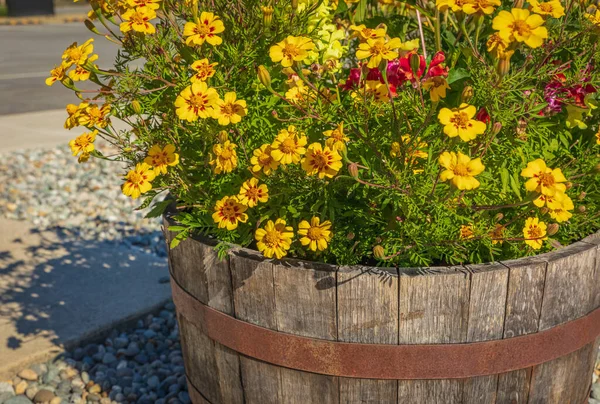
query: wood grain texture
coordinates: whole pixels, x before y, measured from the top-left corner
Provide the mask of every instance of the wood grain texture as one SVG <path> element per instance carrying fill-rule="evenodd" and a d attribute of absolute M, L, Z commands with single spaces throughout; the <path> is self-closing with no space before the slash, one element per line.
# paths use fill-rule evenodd
<path fill-rule="evenodd" d="M 455 343 L 465 342 L 467 337 L 470 280 L 468 274 L 456 271 L 430 276 L 400 276 L 399 311 L 399 344 L 407 344 Z M 398 403 L 433 403 L 456 404 L 461 403 L 463 394 L 463 380 L 399 380 Z"/>
<path fill-rule="evenodd" d="M 337 277 L 337 291 L 338 307 L 337 311 L 338 327 L 338 340 L 346 342 L 386 344 L 398 344 L 398 321 L 399 317 L 398 302 L 399 279 L 396 270 L 375 271 L 371 268 L 360 268 L 353 267 L 339 269 Z M 398 382 L 394 380 L 381 380 L 340 378 L 340 403 L 390 404 L 398 402 Z"/>
<path fill-rule="evenodd" d="M 502 262 L 509 270 L 509 275 L 504 325 L 503 338 L 509 338 L 534 333 L 538 331 L 543 295 L 547 262 L 542 259 L 533 258 Z M 523 404 L 528 402 L 531 375 L 531 369 L 523 369 L 499 375 L 496 400 L 496 404 Z"/>
<path fill-rule="evenodd" d="M 249 258 L 233 255 L 230 260 L 230 267 L 232 279 L 235 314 L 236 318 L 267 328 L 276 329 L 275 308 L 275 297 L 273 287 L 273 267 L 270 262 L 254 260 Z M 251 358 L 240 356 L 242 381 L 245 395 L 245 402 L 249 404 L 281 404 L 281 388 L 280 371 L 278 367 L 261 362 Z"/>
<path fill-rule="evenodd" d="M 274 289 L 276 306 L 275 315 L 277 327 L 279 331 L 310 337 L 331 340 L 337 340 L 336 291 L 335 284 L 336 273 L 331 271 L 292 266 L 273 265 Z M 301 404 L 317 402 L 325 404 L 339 404 L 339 377 L 307 373 L 280 367 L 282 403 Z"/>
<path fill-rule="evenodd" d="M 472 272 L 470 286 L 470 295 L 467 334 L 467 342 L 473 342 L 502 339 L 504 328 L 505 312 L 508 284 L 508 268 L 500 263 L 468 266 L 468 269 Z M 495 403 L 498 384 L 498 375 L 482 376 L 464 380 L 463 404 Z"/>

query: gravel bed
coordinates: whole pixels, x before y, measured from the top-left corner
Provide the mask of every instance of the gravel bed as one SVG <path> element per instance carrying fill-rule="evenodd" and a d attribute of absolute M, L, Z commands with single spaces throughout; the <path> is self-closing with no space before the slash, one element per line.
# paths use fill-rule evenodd
<path fill-rule="evenodd" d="M 63 403 L 93 403 L 186 404 L 191 403 L 187 390 L 182 354 L 173 303 L 168 303 L 157 316 L 149 315 L 145 319 L 139 320 L 135 329 L 120 333 L 115 331 L 101 344 L 92 344 L 75 349 L 48 363 L 33 365 L 19 372 L 15 379 L 5 382 L 0 382 L 0 404 Z"/>
<path fill-rule="evenodd" d="M 162 256 L 166 255 L 165 247 L 160 230 L 160 219 L 144 219 L 145 211 L 135 211 L 141 202 L 133 200 L 123 195 L 120 188 L 125 172 L 123 165 L 114 162 L 91 158 L 87 163 L 79 164 L 71 154 L 67 145 L 49 149 L 29 149 L 0 155 L 0 216 L 10 219 L 27 220 L 33 224 L 37 230 L 61 229 L 64 234 L 78 240 L 104 241 L 140 247 L 147 251 Z M 106 153 L 107 145 L 98 146 Z"/>

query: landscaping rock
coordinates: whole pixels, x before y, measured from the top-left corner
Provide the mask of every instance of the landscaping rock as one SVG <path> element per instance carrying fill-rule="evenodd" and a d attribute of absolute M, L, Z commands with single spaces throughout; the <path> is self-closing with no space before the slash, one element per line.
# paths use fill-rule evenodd
<path fill-rule="evenodd" d="M 43 389 L 39 391 L 38 391 L 33 400 L 35 404 L 40 403 L 48 403 L 50 402 L 56 397 L 54 393 L 48 390 L 44 389 Z"/>
<path fill-rule="evenodd" d="M 25 380 L 33 381 L 37 381 L 38 377 L 37 373 L 31 369 L 25 369 L 18 373 L 18 377 Z"/>

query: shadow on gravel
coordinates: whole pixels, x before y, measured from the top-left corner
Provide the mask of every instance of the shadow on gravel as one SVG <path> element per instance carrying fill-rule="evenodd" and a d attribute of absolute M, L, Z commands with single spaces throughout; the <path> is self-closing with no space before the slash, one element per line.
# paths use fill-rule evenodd
<path fill-rule="evenodd" d="M 69 348 L 79 340 L 109 329 L 117 322 L 134 317 L 164 303 L 170 296 L 166 258 L 130 245 L 138 239 L 133 238 L 121 243 L 78 241 L 61 229 L 41 232 L 31 229 L 24 230 L 17 226 L 13 229 L 2 227 L 4 231 L 15 231 L 12 235 L 5 234 L 4 239 L 10 242 L 0 244 L 0 365 L 11 357 L 10 351 L 19 350 L 25 343 L 35 340 L 42 345 L 57 345 Z M 157 231 L 156 237 L 164 244 L 161 233 Z"/>

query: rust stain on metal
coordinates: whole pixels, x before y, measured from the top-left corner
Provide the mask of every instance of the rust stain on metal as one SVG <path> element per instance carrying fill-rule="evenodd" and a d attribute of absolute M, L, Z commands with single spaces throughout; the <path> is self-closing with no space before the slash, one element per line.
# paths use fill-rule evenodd
<path fill-rule="evenodd" d="M 172 277 L 171 282 L 174 302 L 179 313 L 200 327 L 207 336 L 225 346 L 246 356 L 280 366 L 313 373 L 356 378 L 389 379 L 455 379 L 497 374 L 530 367 L 571 353 L 594 341 L 600 334 L 600 307 L 583 317 L 541 332 L 507 339 L 470 343 L 450 344 L 398 345 L 346 343 L 305 337 L 276 331 L 248 323 L 206 306 L 189 294 Z"/>

